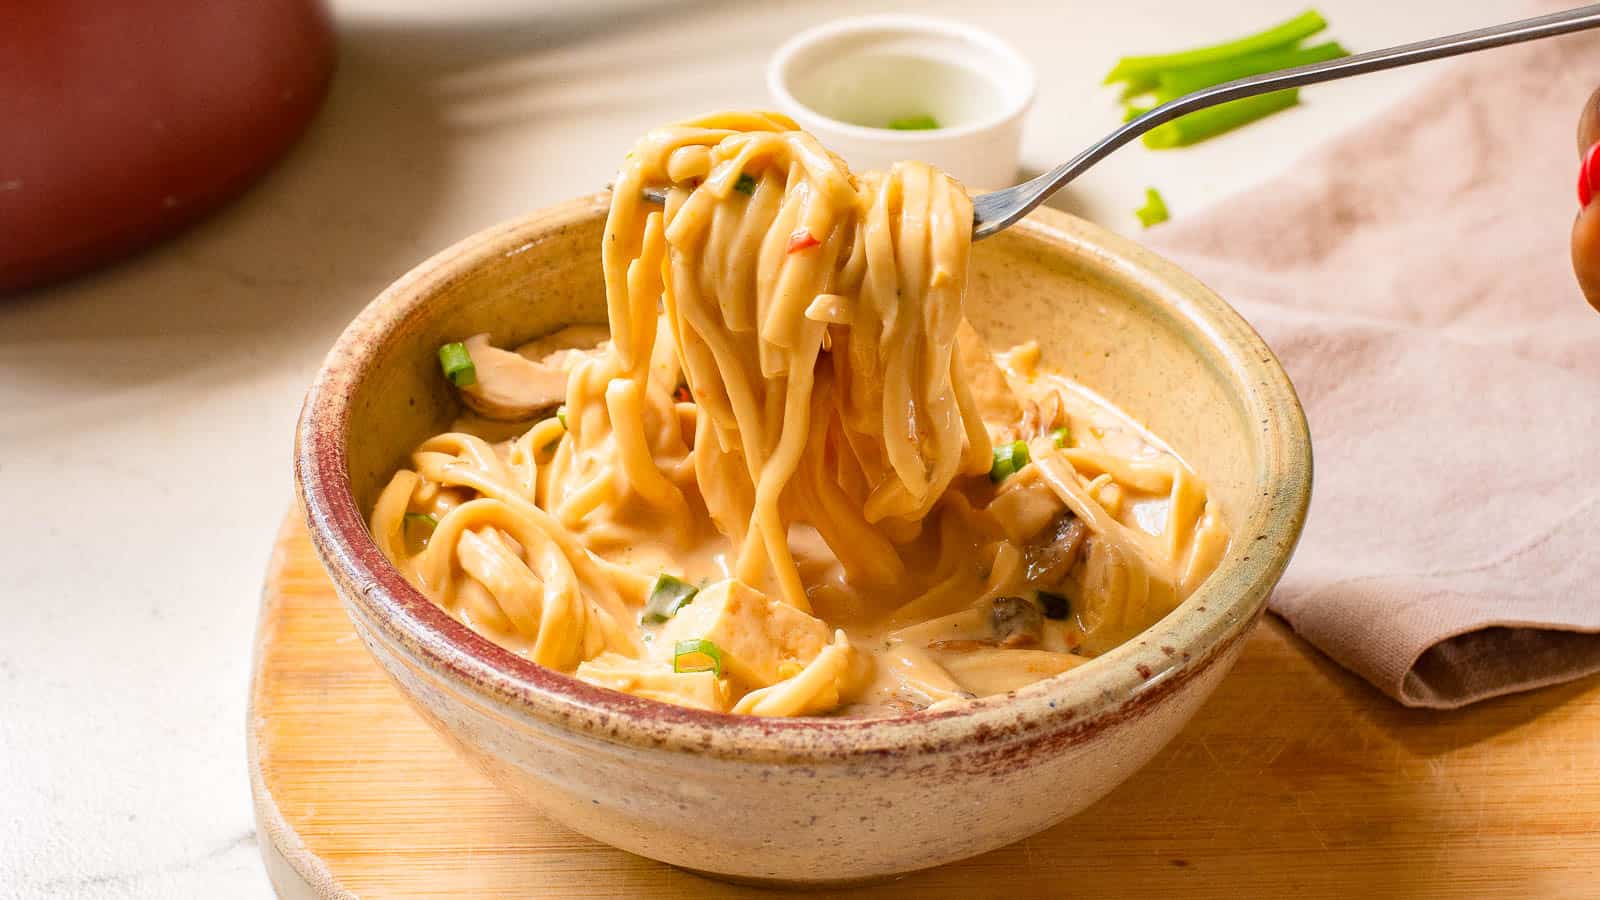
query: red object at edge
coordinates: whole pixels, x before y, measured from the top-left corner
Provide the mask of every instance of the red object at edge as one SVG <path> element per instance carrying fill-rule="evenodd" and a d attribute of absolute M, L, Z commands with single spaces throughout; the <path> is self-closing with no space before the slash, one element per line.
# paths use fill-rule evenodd
<path fill-rule="evenodd" d="M 180 230 L 240 193 L 288 150 L 321 105 L 334 63 L 334 34 L 322 0 L 49 0 L 10 5 L 0 29 L 0 294 L 33 286 L 116 259 Z"/>
<path fill-rule="evenodd" d="M 1581 164 L 1578 179 L 1578 195 L 1581 207 L 1586 209 L 1592 199 L 1595 182 L 1600 179 L 1600 140 L 1589 147 Z"/>

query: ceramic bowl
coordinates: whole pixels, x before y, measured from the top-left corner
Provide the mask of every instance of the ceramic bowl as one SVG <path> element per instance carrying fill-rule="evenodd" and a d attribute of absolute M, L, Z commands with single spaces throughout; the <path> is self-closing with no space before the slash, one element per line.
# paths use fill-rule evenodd
<path fill-rule="evenodd" d="M 296 438 L 296 482 L 314 542 L 361 639 L 415 707 L 437 730 L 509 791 L 576 831 L 637 854 L 726 878 L 814 885 L 859 881 L 958 860 L 1021 839 L 1081 810 L 1139 769 L 1182 728 L 1228 671 L 1293 551 L 1309 500 L 1312 461 L 1306 423 L 1291 384 L 1267 347 L 1242 319 L 1198 281 L 1131 242 L 1048 209 L 973 249 L 968 315 L 996 346 L 1037 338 L 1054 366 L 1114 401 L 1161 436 L 1205 478 L 1232 528 L 1233 544 L 1215 574 L 1178 609 L 1135 639 L 1063 676 L 952 709 L 871 720 L 739 718 L 662 704 L 588 685 L 530 662 L 479 637 L 413 590 L 380 554 L 363 521 L 382 486 L 417 442 L 447 426 L 458 405 L 438 373 L 435 350 L 442 341 L 486 330 L 510 345 L 570 323 L 605 322 L 599 250 L 607 197 L 597 194 L 480 233 L 422 263 L 374 300 L 340 337 L 308 393 Z"/>

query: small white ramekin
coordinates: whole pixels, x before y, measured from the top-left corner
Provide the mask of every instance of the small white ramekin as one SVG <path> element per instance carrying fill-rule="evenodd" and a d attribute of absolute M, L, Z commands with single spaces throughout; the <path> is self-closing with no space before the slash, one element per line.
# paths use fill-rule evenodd
<path fill-rule="evenodd" d="M 965 24 L 915 15 L 889 14 L 840 19 L 802 32 L 780 47 L 767 67 L 768 88 L 778 106 L 858 170 L 885 168 L 898 160 L 917 159 L 950 173 L 975 191 L 1013 184 L 1017 173 L 1024 116 L 1033 101 L 1036 80 L 1032 66 L 1017 51 L 993 35 Z M 933 114 L 943 127 L 917 131 L 900 131 L 847 120 Z"/>

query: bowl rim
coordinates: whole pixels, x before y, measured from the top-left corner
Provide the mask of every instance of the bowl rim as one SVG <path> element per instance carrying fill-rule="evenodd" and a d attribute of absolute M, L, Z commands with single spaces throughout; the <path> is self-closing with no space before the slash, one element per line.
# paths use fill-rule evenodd
<path fill-rule="evenodd" d="M 1234 398 L 1245 423 L 1259 423 L 1256 486 L 1263 499 L 1236 516 L 1234 540 L 1216 572 L 1175 610 L 1140 634 L 1062 677 L 1047 678 L 1009 693 L 968 701 L 952 708 L 871 719 L 753 717 L 691 709 L 597 687 L 525 659 L 477 634 L 423 596 L 382 555 L 350 490 L 345 439 L 353 399 L 394 328 L 476 267 L 532 250 L 544 236 L 607 214 L 608 192 L 570 201 L 479 232 L 429 258 L 381 292 L 340 335 L 306 394 L 294 441 L 295 488 L 318 554 L 369 644 L 374 640 L 474 704 L 542 731 L 643 748 L 746 761 L 842 761 L 1002 745 L 1021 739 L 1083 740 L 1115 722 L 1143 714 L 1219 660 L 1256 622 L 1297 543 L 1310 499 L 1313 460 L 1306 420 L 1290 379 L 1265 343 L 1237 312 L 1192 276 L 1132 241 L 1065 213 L 1040 208 L 1012 230 L 1087 262 L 1102 274 L 1132 285 L 1187 332 L 1242 390 Z"/>
<path fill-rule="evenodd" d="M 837 19 L 808 28 L 785 41 L 772 55 L 766 70 L 767 87 L 779 106 L 796 118 L 810 120 L 812 125 L 850 138 L 892 145 L 907 145 L 957 141 L 994 130 L 1027 114 L 1037 94 L 1037 75 L 1031 63 L 1020 52 L 993 33 L 959 21 L 914 13 L 879 13 Z M 797 60 L 820 47 L 856 34 L 891 33 L 910 35 L 933 35 L 964 41 L 1006 60 L 1016 77 L 1003 80 L 1007 101 L 998 111 L 982 119 L 960 125 L 923 130 L 903 131 L 859 125 L 827 114 L 800 99 L 791 88 L 792 70 Z"/>

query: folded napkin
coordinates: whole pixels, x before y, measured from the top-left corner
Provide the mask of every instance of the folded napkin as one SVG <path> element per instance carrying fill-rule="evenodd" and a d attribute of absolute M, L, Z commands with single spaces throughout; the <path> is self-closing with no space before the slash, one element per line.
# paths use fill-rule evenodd
<path fill-rule="evenodd" d="M 1600 82 L 1600 37 L 1579 35 L 1485 53 L 1443 66 L 1437 81 L 1370 124 L 1338 139 L 1279 179 L 1199 215 L 1179 218 L 1149 233 L 1149 243 L 1203 280 L 1246 315 L 1279 355 L 1299 391 L 1312 428 L 1316 467 L 1314 498 L 1302 543 L 1270 606 L 1304 638 L 1405 705 L 1447 709 L 1600 671 L 1600 380 L 1600 321 L 1572 279 L 1568 240 L 1576 205 L 1575 123 L 1585 98 Z"/>

